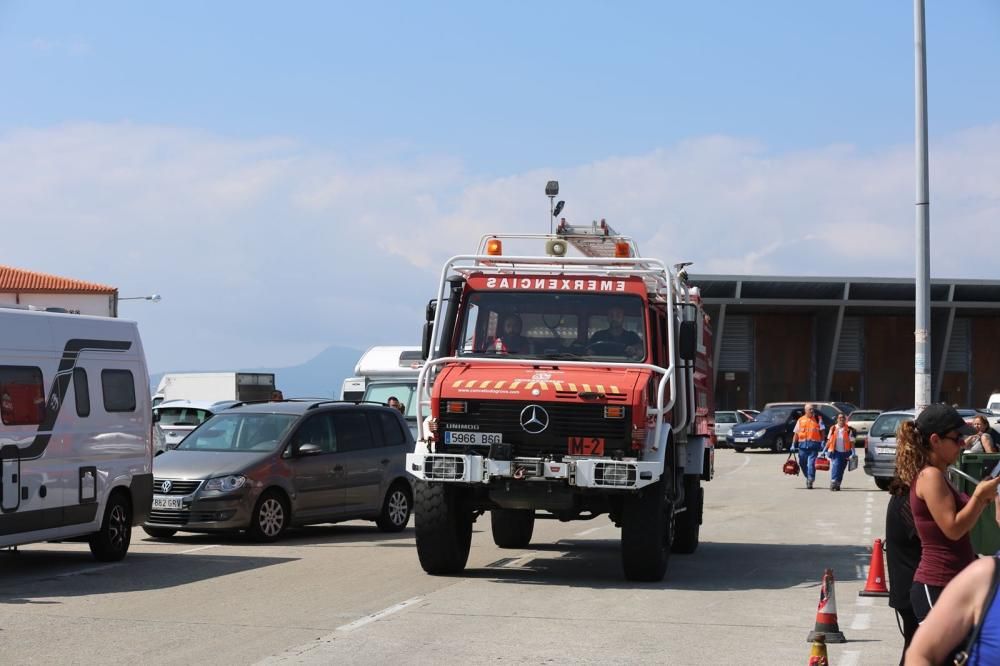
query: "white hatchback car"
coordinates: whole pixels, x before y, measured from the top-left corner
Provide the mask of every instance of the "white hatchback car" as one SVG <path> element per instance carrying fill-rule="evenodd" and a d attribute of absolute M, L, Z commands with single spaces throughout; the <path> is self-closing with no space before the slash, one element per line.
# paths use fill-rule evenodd
<path fill-rule="evenodd" d="M 717 411 L 715 414 L 715 423 L 714 430 L 717 441 L 724 442 L 735 425 L 750 421 L 745 415 L 738 411 Z"/>
<path fill-rule="evenodd" d="M 153 419 L 156 424 L 156 428 L 162 435 L 162 439 L 158 436 L 154 437 L 155 443 L 156 455 L 176 448 L 185 437 L 193 430 L 211 417 L 217 412 L 235 405 L 238 401 L 208 401 L 170 400 L 158 404 L 153 410 Z"/>

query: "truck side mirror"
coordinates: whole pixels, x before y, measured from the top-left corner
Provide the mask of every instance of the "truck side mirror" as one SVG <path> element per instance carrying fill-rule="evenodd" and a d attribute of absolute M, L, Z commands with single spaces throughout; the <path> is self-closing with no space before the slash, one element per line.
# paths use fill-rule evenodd
<path fill-rule="evenodd" d="M 682 360 L 691 361 L 695 360 L 697 352 L 697 321 L 682 321 L 680 323 L 678 339 L 679 355 Z"/>
<path fill-rule="evenodd" d="M 426 307 L 425 320 L 428 322 L 433 322 L 435 318 L 437 306 L 437 300 L 433 299 L 428 302 Z"/>
<path fill-rule="evenodd" d="M 423 360 L 427 360 L 430 354 L 431 340 L 433 328 L 433 323 L 429 321 L 424 323 L 421 352 Z"/>

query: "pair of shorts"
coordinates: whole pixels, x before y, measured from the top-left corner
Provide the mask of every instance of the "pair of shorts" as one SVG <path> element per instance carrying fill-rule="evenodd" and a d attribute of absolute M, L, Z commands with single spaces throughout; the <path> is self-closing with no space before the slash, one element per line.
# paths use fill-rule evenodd
<path fill-rule="evenodd" d="M 925 584 L 914 581 L 910 591 L 910 599 L 913 612 L 919 622 L 923 622 L 938 599 L 944 588 Z"/>

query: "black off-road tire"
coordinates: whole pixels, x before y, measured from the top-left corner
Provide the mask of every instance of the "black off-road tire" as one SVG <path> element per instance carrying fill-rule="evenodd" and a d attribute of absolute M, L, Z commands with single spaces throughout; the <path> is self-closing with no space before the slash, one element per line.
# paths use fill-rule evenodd
<path fill-rule="evenodd" d="M 264 492 L 259 498 L 254 507 L 247 533 L 256 542 L 274 542 L 281 538 L 290 523 L 290 512 L 289 503 L 284 494 L 276 490 L 272 489 Z"/>
<path fill-rule="evenodd" d="M 471 544 L 473 517 L 463 501 L 462 490 L 445 484 L 433 484 L 419 481 L 416 486 L 415 511 L 415 528 L 416 544 L 420 563 L 425 572 L 432 575 L 448 575 L 461 572 L 466 566 Z"/>
<path fill-rule="evenodd" d="M 175 535 L 178 530 L 171 528 L 163 528 L 143 526 L 143 529 L 147 535 L 156 539 L 169 539 Z"/>
<path fill-rule="evenodd" d="M 502 548 L 524 548 L 530 545 L 535 519 L 534 510 L 502 509 L 492 509 L 491 514 L 491 526 L 494 544 Z"/>
<path fill-rule="evenodd" d="M 132 511 L 130 497 L 124 492 L 119 490 L 111 493 L 107 501 L 100 530 L 89 537 L 89 546 L 93 555 L 98 561 L 109 562 L 121 561 L 127 553 L 131 541 Z"/>
<path fill-rule="evenodd" d="M 376 520 L 376 524 L 382 532 L 399 532 L 405 529 L 413 509 L 413 499 L 409 484 L 404 481 L 397 481 L 387 491 L 380 516 Z"/>
<path fill-rule="evenodd" d="M 703 521 L 704 491 L 700 484 L 699 477 L 687 474 L 684 478 L 685 490 L 685 510 L 675 514 L 673 539 L 671 547 L 672 552 L 680 554 L 690 554 L 696 551 L 699 544 L 700 526 Z"/>
<path fill-rule="evenodd" d="M 622 520 L 621 544 L 624 575 L 629 581 L 658 582 L 663 579 L 668 565 L 673 534 L 673 520 L 672 507 L 665 497 L 663 481 L 660 481 L 645 488 L 636 495 L 625 499 Z"/>

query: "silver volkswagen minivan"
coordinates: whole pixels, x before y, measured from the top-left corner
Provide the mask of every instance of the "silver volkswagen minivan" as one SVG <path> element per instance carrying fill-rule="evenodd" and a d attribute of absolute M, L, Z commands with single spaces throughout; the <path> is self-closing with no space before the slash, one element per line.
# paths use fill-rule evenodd
<path fill-rule="evenodd" d="M 896 463 L 896 432 L 901 422 L 915 419 L 915 412 L 910 410 L 884 412 L 878 415 L 869 429 L 865 450 L 864 469 L 865 473 L 873 477 L 876 485 L 882 490 L 888 490 L 891 481 L 895 473 Z"/>
<path fill-rule="evenodd" d="M 244 530 L 257 541 L 276 541 L 288 527 L 357 519 L 374 520 L 383 531 L 404 530 L 411 514 L 413 491 L 405 471 L 405 454 L 413 451 L 414 441 L 400 412 L 380 405 L 317 400 L 291 401 L 239 404 L 217 413 L 189 434 L 177 448 L 154 458 L 153 507 L 143 529 L 154 538 L 169 538 L 179 531 L 200 532 Z"/>

